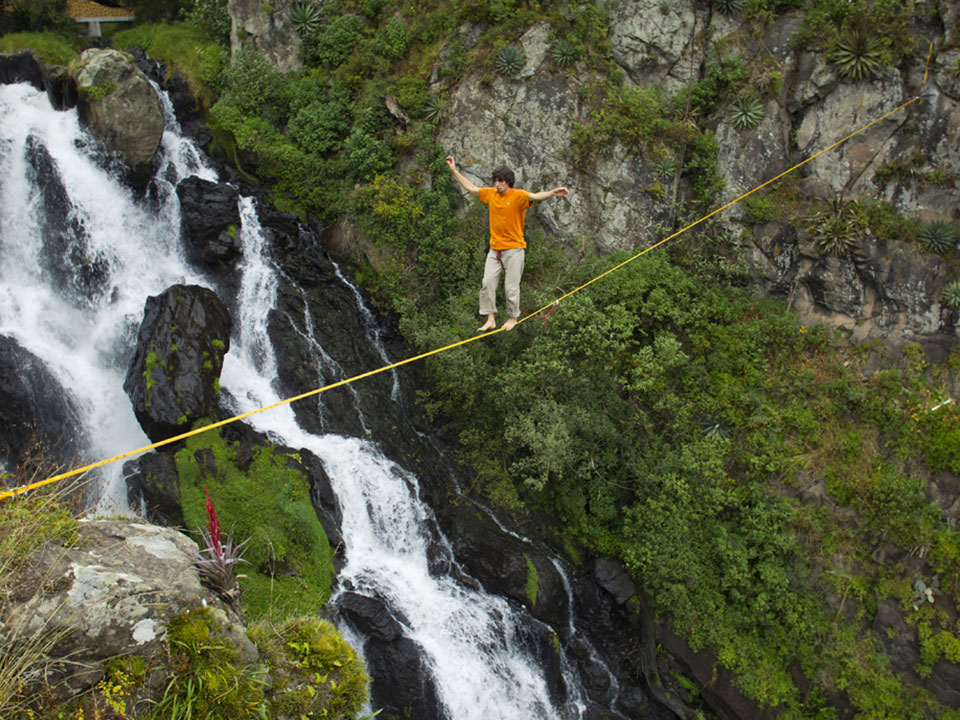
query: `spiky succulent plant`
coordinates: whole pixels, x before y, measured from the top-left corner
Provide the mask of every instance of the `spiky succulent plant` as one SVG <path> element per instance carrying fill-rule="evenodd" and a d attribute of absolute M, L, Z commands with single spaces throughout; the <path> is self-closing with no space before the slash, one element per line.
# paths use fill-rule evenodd
<path fill-rule="evenodd" d="M 295 31 L 301 36 L 309 33 L 319 26 L 322 20 L 322 13 L 320 5 L 310 0 L 295 0 L 291 6 L 290 13 L 290 18 L 293 24 Z"/>
<path fill-rule="evenodd" d="M 945 306 L 951 309 L 960 309 L 960 281 L 953 281 L 945 286 L 941 295 L 941 303 Z"/>
<path fill-rule="evenodd" d="M 722 422 L 717 420 L 707 420 L 700 423 L 705 438 L 714 441 L 726 440 L 730 438 L 731 432 L 728 426 Z"/>
<path fill-rule="evenodd" d="M 816 240 L 818 250 L 821 255 L 843 256 L 849 253 L 855 260 L 863 257 L 862 239 L 864 227 L 858 204 L 854 202 L 845 202 L 841 199 L 834 199 L 828 208 L 813 216 L 814 222 L 810 229 Z"/>
<path fill-rule="evenodd" d="M 575 45 L 568 40 L 560 40 L 552 45 L 549 50 L 549 57 L 559 68 L 567 68 L 575 62 L 577 55 L 577 50 Z"/>
<path fill-rule="evenodd" d="M 239 609 L 239 588 L 236 568 L 239 563 L 246 562 L 243 558 L 244 547 L 250 538 L 234 546 L 233 537 L 229 533 L 225 539 L 221 535 L 220 523 L 213 503 L 205 486 L 204 491 L 206 499 L 204 506 L 207 518 L 207 528 L 198 529 L 203 543 L 193 561 L 202 579 L 224 600 Z"/>
<path fill-rule="evenodd" d="M 956 247 L 957 241 L 957 231 L 949 222 L 941 220 L 936 220 L 925 224 L 919 232 L 918 238 L 922 246 L 927 250 L 934 253 L 943 254 Z"/>
<path fill-rule="evenodd" d="M 424 118 L 429 122 L 436 124 L 440 124 L 444 118 L 444 102 L 441 96 L 435 95 L 431 95 L 426 101 L 423 108 Z"/>
<path fill-rule="evenodd" d="M 764 108 L 760 100 L 755 97 L 749 97 L 740 100 L 733 105 L 730 115 L 730 119 L 733 125 L 739 130 L 746 130 L 757 126 L 763 118 L 764 114 Z"/>
<path fill-rule="evenodd" d="M 841 74 L 848 78 L 859 80 L 878 75 L 882 67 L 882 50 L 877 40 L 861 30 L 857 30 L 852 33 L 851 37 L 838 43 L 833 53 L 832 61 L 837 65 Z"/>
<path fill-rule="evenodd" d="M 512 77 L 518 74 L 523 68 L 526 62 L 526 59 L 522 49 L 514 45 L 506 45 L 497 54 L 495 58 L 494 64 L 498 72 L 503 75 L 508 77 Z"/>
<path fill-rule="evenodd" d="M 743 10 L 745 5 L 744 0 L 714 0 L 714 8 L 720 13 L 729 17 L 735 16 Z"/>

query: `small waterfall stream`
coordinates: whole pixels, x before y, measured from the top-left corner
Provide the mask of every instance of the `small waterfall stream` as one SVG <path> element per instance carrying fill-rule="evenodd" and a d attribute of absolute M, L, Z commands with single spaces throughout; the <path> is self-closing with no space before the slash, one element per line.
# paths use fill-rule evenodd
<path fill-rule="evenodd" d="M 9 335 L 47 364 L 78 406 L 88 445 L 86 463 L 149 444 L 122 389 L 146 298 L 176 283 L 209 284 L 185 262 L 181 244 L 176 184 L 190 173 L 214 180 L 215 176 L 191 142 L 180 137 L 167 102 L 168 130 L 163 139 L 163 164 L 151 187 L 152 203 L 138 201 L 95 160 L 96 146 L 79 126 L 75 112 L 54 112 L 44 94 L 26 85 L 0 86 L 0 322 L 0 335 Z M 522 627 L 532 620 L 506 600 L 457 584 L 452 577 L 430 571 L 428 553 L 431 510 L 419 500 L 418 478 L 385 457 L 371 440 L 303 431 L 288 404 L 248 418 L 251 425 L 288 446 L 308 448 L 322 459 L 342 507 L 346 557 L 339 587 L 384 599 L 403 621 L 405 634 L 422 648 L 424 660 L 432 673 L 443 710 L 449 720 L 542 720 L 578 718 L 584 713 L 576 690 L 563 708 L 553 706 L 543 673 L 522 643 Z M 252 198 L 241 200 L 243 263 L 237 315 L 240 319 L 224 362 L 221 384 L 235 412 L 246 412 L 278 401 L 276 361 L 265 322 L 276 301 L 278 269 L 268 255 Z M 125 509 L 125 492 L 118 462 L 103 469 L 99 514 Z M 58 256 L 50 258 L 53 205 L 73 231 L 57 235 L 74 244 Z M 65 284 L 57 271 L 65 265 L 78 272 L 94 267 L 86 296 Z M 374 320 L 356 290 L 337 268 L 337 276 L 350 287 L 371 326 L 368 336 L 385 362 L 388 358 Z M 394 374 L 391 402 L 397 402 L 400 382 Z M 311 338 L 321 356 L 320 339 Z"/>

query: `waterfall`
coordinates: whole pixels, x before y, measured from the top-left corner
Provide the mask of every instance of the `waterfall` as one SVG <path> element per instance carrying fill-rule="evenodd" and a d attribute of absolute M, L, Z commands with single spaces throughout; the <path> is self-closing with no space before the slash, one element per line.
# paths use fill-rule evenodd
<path fill-rule="evenodd" d="M 64 388 L 68 388 L 82 419 L 90 458 L 103 459 L 150 443 L 137 421 L 122 385 L 134 346 L 146 296 L 160 293 L 174 283 L 203 283 L 202 278 L 184 263 L 180 243 L 178 203 L 175 192 L 158 197 L 159 213 L 137 202 L 128 190 L 97 162 L 98 146 L 80 126 L 75 112 L 54 112 L 45 93 L 25 84 L 0 86 L 0 245 L 0 334 L 10 336 L 45 363 Z M 98 514 L 126 510 L 126 495 L 119 462 L 103 468 Z M 80 294 L 77 277 L 89 292 Z M 170 175 L 178 172 L 175 161 L 171 161 Z"/>
<path fill-rule="evenodd" d="M 460 587 L 448 576 L 434 577 L 430 572 L 427 558 L 429 509 L 418 500 L 417 479 L 382 455 L 373 443 L 362 439 L 331 435 L 315 436 L 301 430 L 288 404 L 248 418 L 253 426 L 290 446 L 307 448 L 322 459 L 343 511 L 342 530 L 346 545 L 347 562 L 339 576 L 340 586 L 384 599 L 407 620 L 406 633 L 422 647 L 442 700 L 451 720 L 560 718 L 550 701 L 545 680 L 519 643 L 520 616 L 504 599 Z M 255 367 L 263 355 L 249 349 L 267 343 L 266 328 L 252 324 L 239 331 L 240 338 L 225 357 L 220 383 L 231 395 L 238 414 L 281 401 L 263 376 L 274 377 L 276 369 Z M 263 246 L 244 218 L 242 234 L 245 262 L 242 287 L 271 268 L 271 262 L 263 253 Z M 273 306 L 274 296 L 242 292 L 241 317 L 265 318 Z"/>
<path fill-rule="evenodd" d="M 212 173 L 195 151 L 185 146 L 171 123 L 164 137 L 162 169 L 151 190 L 153 202 L 138 201 L 97 161 L 98 146 L 80 127 L 74 112 L 54 112 L 44 94 L 24 84 L 0 87 L 0 334 L 12 336 L 47 365 L 78 406 L 88 442 L 86 461 L 100 460 L 149 444 L 122 389 L 147 295 L 157 295 L 174 283 L 208 284 L 183 258 L 175 184 L 190 173 Z M 306 433 L 298 424 L 289 403 L 250 417 L 251 425 L 286 445 L 311 449 L 323 462 L 342 507 L 347 562 L 340 576 L 341 587 L 383 598 L 404 618 L 404 632 L 421 647 L 446 715 L 452 720 L 523 720 L 579 717 L 583 712 L 574 702 L 559 710 L 551 702 L 544 676 L 521 642 L 521 630 L 529 618 L 501 598 L 459 585 L 449 576 L 432 574 L 427 564 L 431 510 L 419 500 L 418 478 L 385 457 L 368 439 Z M 264 322 L 275 303 L 278 271 L 268 256 L 252 199 L 241 200 L 243 260 L 237 324 L 223 367 L 220 384 L 238 413 L 280 401 L 275 386 L 276 362 Z M 125 493 L 118 462 L 104 468 L 99 513 L 125 510 Z M 372 337 L 379 344 L 379 335 L 371 316 Z M 60 254 L 49 258 L 51 245 Z"/>

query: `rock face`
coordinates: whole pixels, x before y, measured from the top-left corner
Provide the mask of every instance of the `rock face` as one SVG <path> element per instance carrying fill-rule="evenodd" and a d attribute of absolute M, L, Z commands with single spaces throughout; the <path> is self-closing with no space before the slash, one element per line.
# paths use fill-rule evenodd
<path fill-rule="evenodd" d="M 296 70 L 303 66 L 299 54 L 299 38 L 289 17 L 293 0 L 276 0 L 269 5 L 256 0 L 227 0 L 227 10 L 231 19 L 231 53 L 234 54 L 242 48 L 249 47 L 259 52 L 280 71 Z"/>
<path fill-rule="evenodd" d="M 129 55 L 112 49 L 88 49 L 82 53 L 73 74 L 80 97 L 81 117 L 85 118 L 96 135 L 117 152 L 127 165 L 137 173 L 148 167 L 159 146 L 164 130 L 163 114 L 155 91 Z"/>
<path fill-rule="evenodd" d="M 81 449 L 81 439 L 77 434 L 80 423 L 76 411 L 58 380 L 41 361 L 12 338 L 0 335 L 0 467 L 16 468 L 23 462 L 33 440 L 43 445 L 62 466 L 68 464 Z"/>
<path fill-rule="evenodd" d="M 33 636 L 42 629 L 57 636 L 44 680 L 65 698 L 89 689 L 101 679 L 105 662 L 117 656 L 134 655 L 145 659 L 149 668 L 163 664 L 163 642 L 169 621 L 182 612 L 205 605 L 212 608 L 219 622 L 236 644 L 246 662 L 253 662 L 258 654 L 237 618 L 227 613 L 214 593 L 202 586 L 192 562 L 198 545 L 176 530 L 123 521 L 82 522 L 77 543 L 71 549 L 50 542 L 30 558 L 15 585 L 18 594 L 7 606 L 0 628 L 0 641 L 7 643 Z M 147 683 L 162 697 L 164 683 Z"/>
<path fill-rule="evenodd" d="M 952 69 L 960 54 L 946 39 L 956 34 L 946 22 L 945 36 L 930 38 L 945 52 L 933 61 L 924 87 L 925 53 L 920 53 L 873 81 L 846 80 L 821 54 L 795 48 L 790 39 L 803 23 L 801 12 L 786 12 L 757 36 L 741 17 L 734 20 L 691 0 L 670 3 L 642 0 L 613 7 L 609 23 L 611 52 L 628 88 L 660 85 L 669 94 L 704 78 L 716 57 L 705 55 L 703 36 L 723 43 L 727 56 L 739 55 L 753 69 L 768 63 L 780 79 L 763 98 L 763 117 L 754 129 L 738 130 L 729 119 L 734 98 L 726 98 L 697 125 L 715 133 L 717 171 L 724 184 L 710 210 L 737 197 L 922 93 L 922 100 L 891 115 L 795 172 L 801 199 L 811 205 L 828 201 L 885 201 L 901 216 L 925 222 L 937 219 L 960 223 L 960 102 L 960 83 Z M 580 100 L 581 76 L 556 70 L 544 52 L 546 30 L 535 25 L 520 40 L 528 65 L 514 78 L 483 78 L 479 72 L 434 82 L 434 91 L 447 93 L 445 120 L 439 130 L 439 144 L 456 157 L 466 176 L 481 185 L 489 185 L 491 169 L 505 163 L 517 171 L 518 185 L 534 191 L 566 183 L 571 196 L 538 204 L 528 217 L 571 244 L 592 240 L 599 251 L 636 250 L 664 238 L 674 226 L 674 196 L 650 192 L 663 180 L 656 171 L 657 159 L 636 148 L 617 146 L 585 165 L 567 151 L 575 124 L 592 125 L 591 107 Z M 884 338 L 897 344 L 923 336 L 958 335 L 955 319 L 938 304 L 942 288 L 953 279 L 948 260 L 926 254 L 898 238 L 863 237 L 864 263 L 852 256 L 826 258 L 809 236 L 810 221 L 803 217 L 769 227 L 754 225 L 741 203 L 717 216 L 767 292 L 790 300 L 806 321 L 844 327 L 858 339 Z M 334 229 L 333 246 L 350 247 L 353 229 L 343 224 Z M 457 40 L 469 49 L 477 38 L 467 25 Z M 687 194 L 688 170 L 679 186 L 679 201 Z M 956 17 L 956 9 L 946 9 L 944 18 Z"/>
<path fill-rule="evenodd" d="M 135 413 L 146 434 L 155 442 L 183 432 L 197 419 L 211 416 L 215 406 L 224 353 L 228 352 L 232 323 L 228 310 L 213 292 L 203 287 L 175 285 L 160 295 L 148 298 L 139 332 L 136 352 L 124 383 L 124 389 L 132 401 Z"/>

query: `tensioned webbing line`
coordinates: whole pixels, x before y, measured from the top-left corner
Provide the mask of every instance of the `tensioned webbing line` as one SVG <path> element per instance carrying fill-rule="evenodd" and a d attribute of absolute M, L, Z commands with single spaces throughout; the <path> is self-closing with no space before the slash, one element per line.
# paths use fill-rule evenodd
<path fill-rule="evenodd" d="M 20 487 L 0 492 L 0 501 L 15 495 L 85 473 L 111 463 L 137 455 L 249 417 L 300 400 L 394 369 L 487 337 L 502 331 L 501 327 L 485 333 L 473 336 L 349 378 L 201 427 L 171 437 L 122 454 L 81 467 Z M 799 168 L 910 105 L 921 100 L 918 95 L 779 174 L 652 245 L 644 249 L 533 313 L 521 318 L 517 324 L 524 322 L 592 284 L 669 241 Z M 924 85 L 928 74 L 925 70 Z M 926 62 L 929 66 L 929 54 Z"/>

